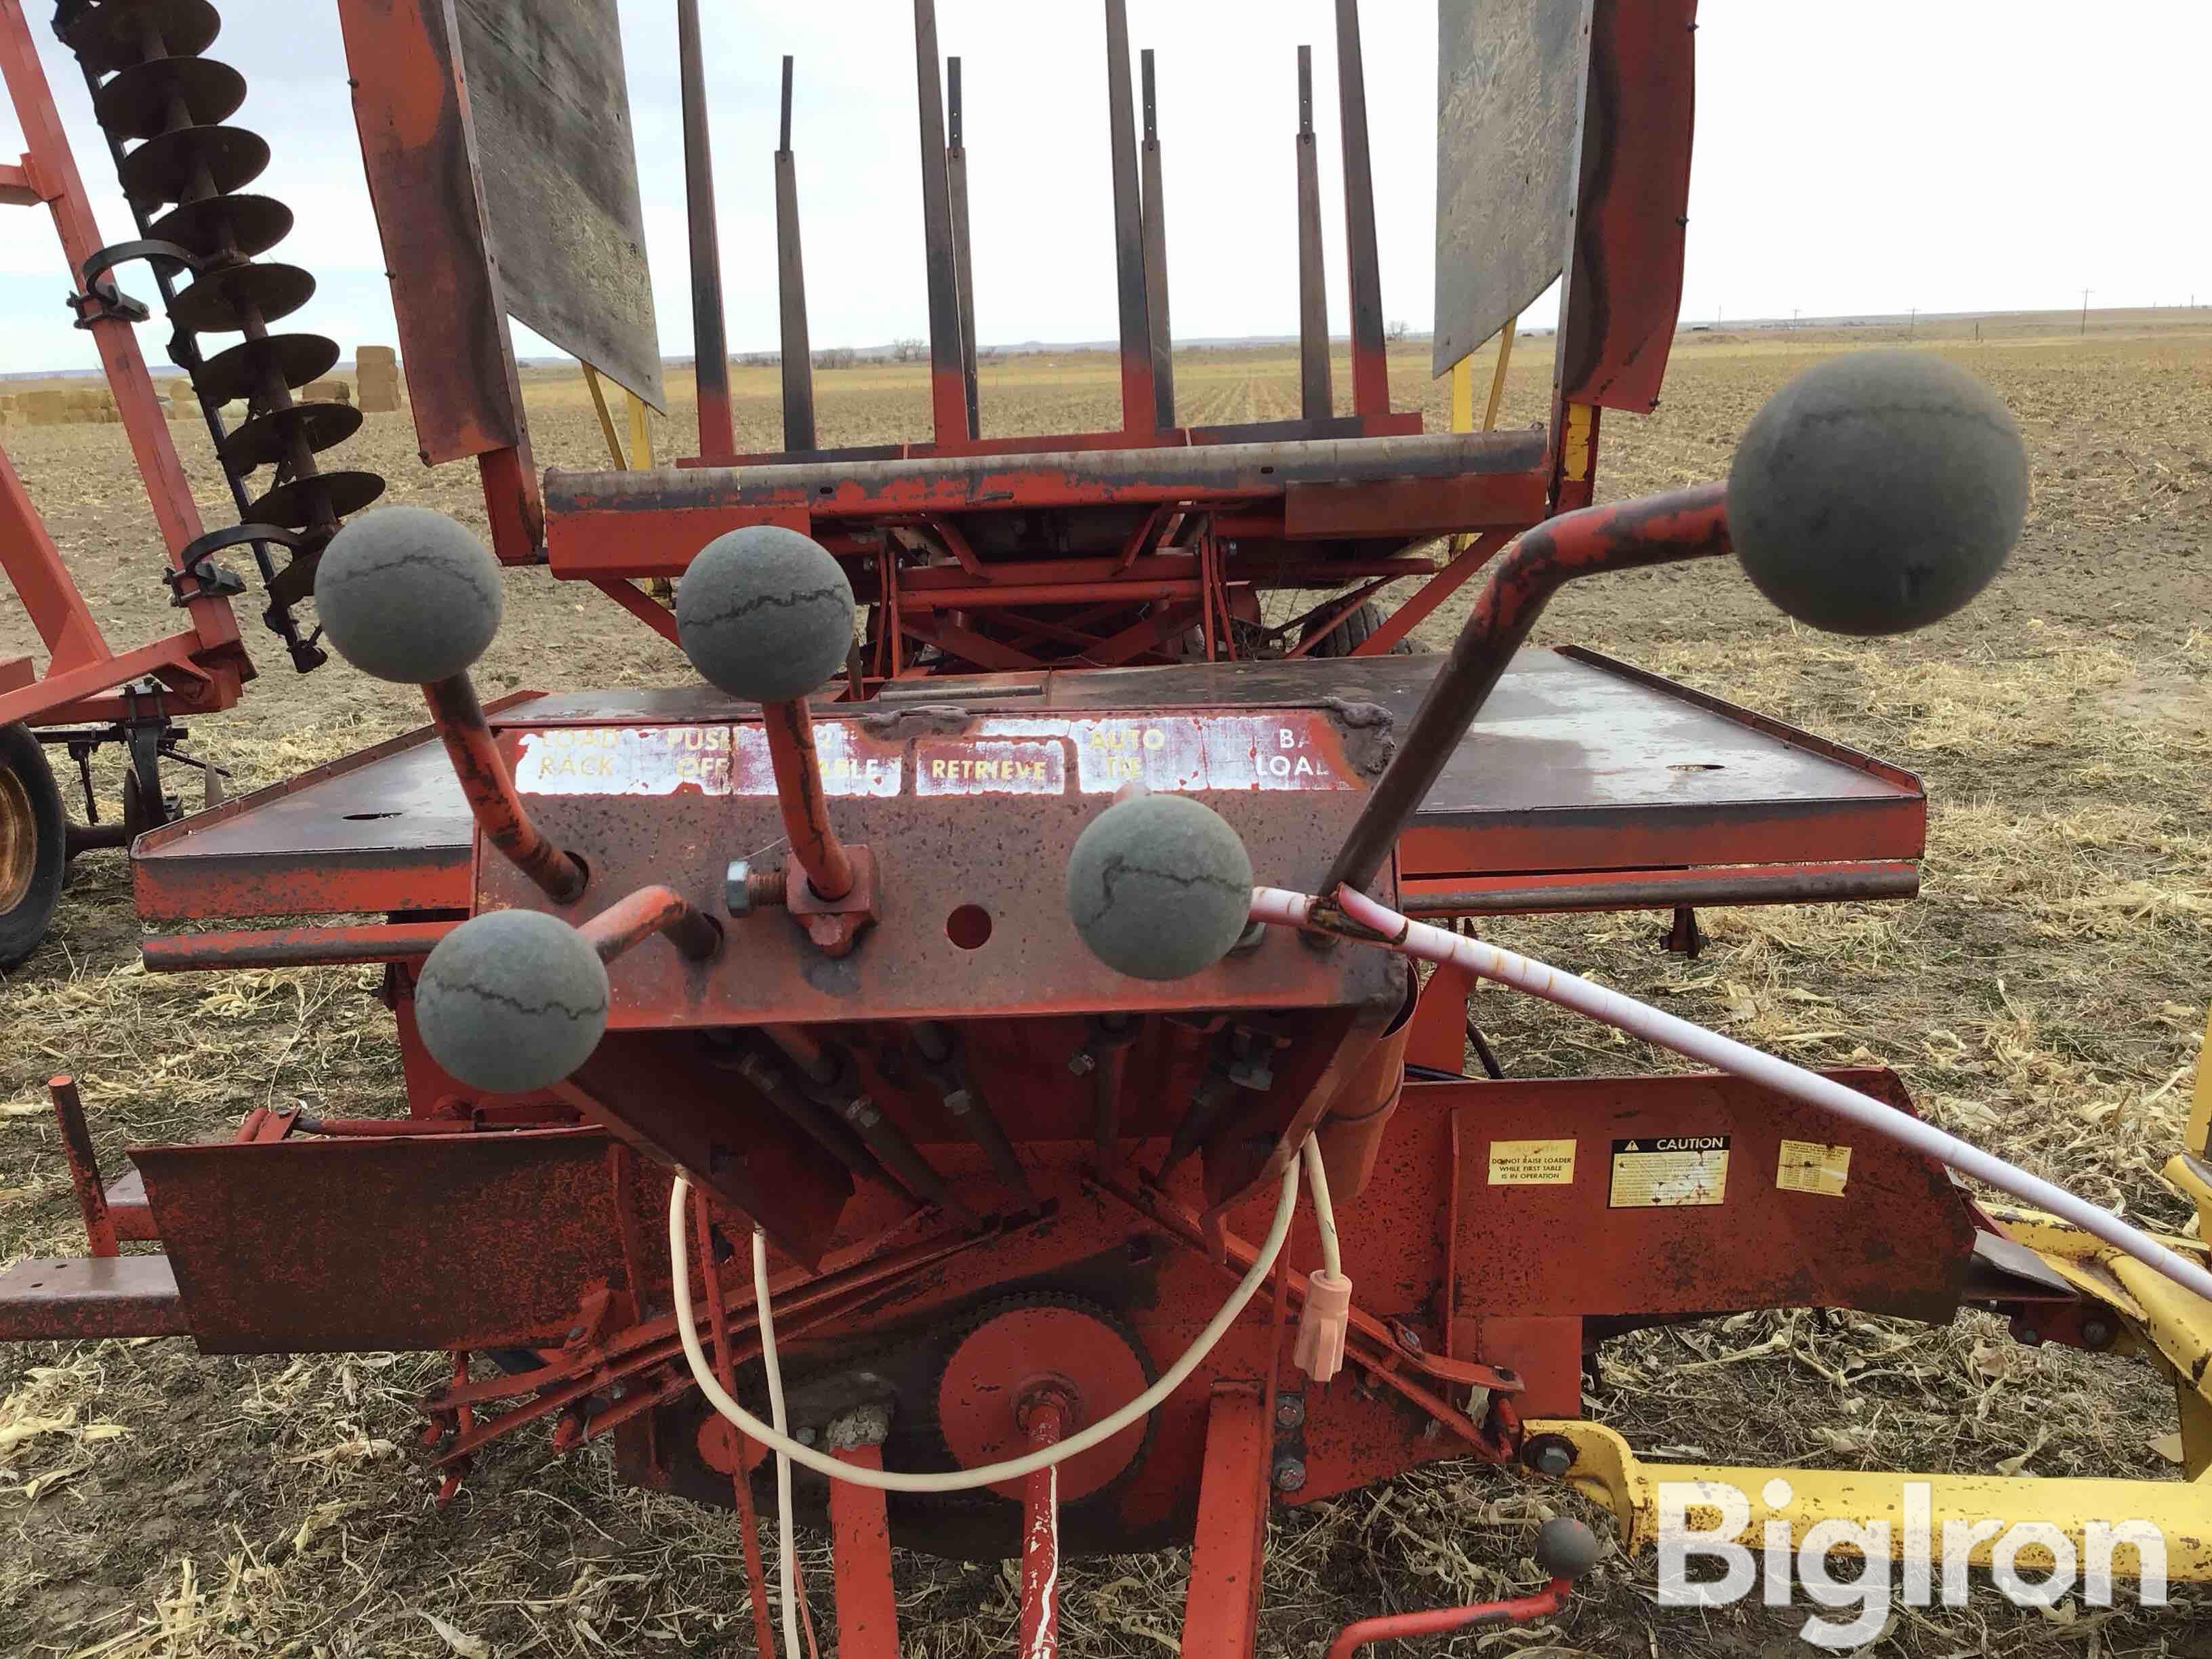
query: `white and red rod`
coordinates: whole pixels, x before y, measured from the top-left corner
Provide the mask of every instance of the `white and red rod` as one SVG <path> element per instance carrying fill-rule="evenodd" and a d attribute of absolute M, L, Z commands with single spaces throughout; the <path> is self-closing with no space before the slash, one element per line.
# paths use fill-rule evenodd
<path fill-rule="evenodd" d="M 2091 1202 L 1898 1109 L 1801 1066 L 1745 1045 L 1549 964 L 1400 915 L 1347 884 L 1339 890 L 1338 901 L 1346 918 L 1376 934 L 1384 947 L 1416 958 L 1457 965 L 1835 1115 L 2057 1216 L 2134 1258 L 2196 1295 L 2212 1302 L 2212 1273 Z M 1304 927 L 1318 901 L 1310 896 L 1266 887 L 1254 889 L 1253 919 L 1276 924 Z"/>

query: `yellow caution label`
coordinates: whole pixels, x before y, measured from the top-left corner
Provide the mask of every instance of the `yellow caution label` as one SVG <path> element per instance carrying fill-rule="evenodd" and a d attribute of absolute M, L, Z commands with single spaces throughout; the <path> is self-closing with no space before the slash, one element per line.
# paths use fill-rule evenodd
<path fill-rule="evenodd" d="M 1640 1137 L 1613 1139 L 1609 1208 L 1721 1206 L 1724 1201 L 1731 1137 L 1725 1135 L 1672 1137 Z"/>
<path fill-rule="evenodd" d="M 1569 1185 L 1573 1183 L 1577 1141 L 1571 1139 L 1494 1140 L 1489 1144 L 1488 1183 L 1493 1185 Z"/>
<path fill-rule="evenodd" d="M 1850 1146 L 1807 1142 L 1784 1139 L 1780 1143 L 1776 1183 L 1778 1189 L 1842 1197 L 1847 1182 L 1851 1153 Z"/>

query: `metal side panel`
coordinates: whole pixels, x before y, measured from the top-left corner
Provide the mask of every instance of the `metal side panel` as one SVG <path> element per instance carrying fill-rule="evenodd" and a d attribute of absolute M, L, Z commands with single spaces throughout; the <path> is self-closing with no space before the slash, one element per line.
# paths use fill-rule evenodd
<path fill-rule="evenodd" d="M 615 0 L 457 0 L 455 9 L 490 236 L 509 313 L 660 410 L 665 405 L 619 27 Z"/>
<path fill-rule="evenodd" d="M 1437 238 L 1432 374 L 1442 375 L 1541 295 L 1564 268 L 1576 185 L 1574 139 L 1582 102 L 1589 42 L 1588 0 L 1439 0 Z"/>
<path fill-rule="evenodd" d="M 471 818 L 448 760 L 432 728 L 422 727 L 147 833 L 132 846 L 133 900 L 142 921 L 461 909 L 468 905 Z M 487 710 L 495 715 L 542 695 L 520 691 L 494 700 Z"/>
<path fill-rule="evenodd" d="M 482 1133 L 133 1147 L 191 1334 L 205 1352 L 291 1352 L 489 1346 L 563 1341 L 582 1293 L 594 1287 L 623 1289 L 623 1218 L 607 1138 L 595 1130 Z"/>

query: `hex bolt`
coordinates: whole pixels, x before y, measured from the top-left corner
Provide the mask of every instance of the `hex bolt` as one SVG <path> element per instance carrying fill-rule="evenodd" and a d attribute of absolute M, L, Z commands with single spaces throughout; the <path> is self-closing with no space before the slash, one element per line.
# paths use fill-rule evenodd
<path fill-rule="evenodd" d="M 1279 1396 L 1275 1410 L 1275 1421 L 1278 1427 L 1285 1430 L 1296 1429 L 1304 1423 L 1306 1413 L 1303 1395 L 1296 1394 L 1283 1394 Z"/>
<path fill-rule="evenodd" d="M 1273 1486 L 1278 1492 L 1292 1492 L 1298 1491 L 1307 1483 L 1307 1470 L 1304 1461 L 1293 1455 L 1285 1455 L 1276 1460 L 1273 1468 Z"/>
<path fill-rule="evenodd" d="M 725 899 L 726 911 L 733 917 L 742 917 L 765 908 L 781 907 L 785 903 L 788 876 L 786 871 L 754 871 L 747 859 L 731 860 L 726 869 Z"/>
<path fill-rule="evenodd" d="M 1571 1470 L 1576 1460 L 1572 1448 L 1564 1443 L 1549 1442 L 1538 1448 L 1533 1464 L 1538 1473 L 1552 1477 L 1563 1477 Z"/>
<path fill-rule="evenodd" d="M 1419 1333 L 1408 1325 L 1399 1322 L 1393 1322 L 1391 1328 L 1394 1339 L 1408 1352 L 1418 1355 L 1424 1352 L 1424 1346 Z"/>
<path fill-rule="evenodd" d="M 2109 1345 L 2115 1334 L 2112 1327 L 2106 1321 L 2094 1317 L 2083 1320 L 2080 1328 L 2080 1333 L 2084 1346 L 2092 1349 L 2100 1349 Z"/>

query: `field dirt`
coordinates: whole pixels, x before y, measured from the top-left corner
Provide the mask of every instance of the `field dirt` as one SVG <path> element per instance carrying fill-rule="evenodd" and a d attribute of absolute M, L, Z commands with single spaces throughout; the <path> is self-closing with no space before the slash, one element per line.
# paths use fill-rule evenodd
<path fill-rule="evenodd" d="M 2191 1219 L 2157 1170 L 2179 1143 L 2212 979 L 2212 327 L 2203 312 L 1974 338 L 1954 319 L 1930 344 L 1994 384 L 2027 434 L 2035 495 L 2022 545 L 1978 605 L 1917 636 L 1869 642 L 1814 635 L 1770 611 L 1729 568 L 1701 563 L 1570 587 L 1545 617 L 1537 642 L 1580 641 L 1912 768 L 1934 802 L 1923 896 L 1906 905 L 1708 911 L 1709 949 L 1693 962 L 1661 953 L 1651 915 L 1505 921 L 1488 933 L 1806 1064 L 1887 1063 L 1935 1120 L 2146 1221 L 2179 1230 Z M 442 1513 L 409 1453 L 436 1356 L 203 1359 L 181 1342 L 0 1346 L 0 1652 L 29 1654 L 699 1654 L 750 1651 L 750 1627 L 733 1522 L 674 1500 L 616 1487 L 603 1452 L 562 1458 L 530 1433 L 498 1448 Z M 1610 1343 L 1588 1405 L 1648 1455 L 1833 1467 L 2170 1478 L 2171 1393 L 2135 1364 L 2015 1345 L 1980 1315 L 1940 1331 L 1852 1315 L 1747 1316 Z M 42 1081 L 75 1071 L 111 1170 L 131 1143 L 220 1133 L 252 1107 L 312 1094 L 337 1114 L 396 1109 L 396 1050 L 369 972 L 331 969 L 149 978 L 139 967 L 124 860 L 106 854 L 81 862 L 48 944 L 0 987 L 0 1259 L 82 1249 Z M 1553 1494 L 1469 1465 L 1446 1465 L 1277 1520 L 1267 1564 L 1263 1652 L 1315 1655 L 1343 1619 L 1533 1588 L 1526 1548 Z M 1686 334 L 1656 415 L 1605 422 L 1601 495 L 1613 498 L 1718 477 L 1759 402 L 1819 353 L 1895 340 L 1887 330 Z M 9 428 L 7 447 L 112 640 L 134 641 L 173 626 L 149 521 L 118 428 Z M 302 680 L 253 620 L 240 611 L 264 673 L 234 713 L 195 724 L 191 748 L 256 787 L 421 722 L 420 699 L 333 665 Z M 1808 1609 L 1656 1607 L 1652 1563 L 1610 1558 L 1568 1612 L 1532 1630 L 1428 1644 L 1426 1651 L 1784 1656 Z M 2172 1608 L 2015 1610 L 1984 1587 L 1964 1611 L 1900 1610 L 1873 1650 L 1884 1654 L 2212 1655 L 2212 1600 L 2182 1589 Z M 509 572 L 507 623 L 479 672 L 487 696 L 514 688 L 684 683 L 687 665 L 597 594 Z M 1069 1564 L 1061 1638 L 1070 1654 L 1146 1656 L 1175 1648 L 1187 1559 L 1172 1553 Z M 1017 1600 L 1008 1569 L 901 1558 L 900 1610 L 909 1655 L 1004 1651 Z M 983 365 L 988 431 L 1068 432 L 1111 422 L 1119 388 L 1109 357 L 1070 353 Z M 1503 992 L 1474 1005 L 1507 1070 L 1528 1076 L 1661 1069 L 1664 1057 Z M 1285 350 L 1179 356 L 1183 416 L 1195 423 L 1293 413 L 1296 363 Z M 880 441 L 926 428 L 927 386 L 917 368 L 866 366 L 817 377 L 823 442 Z M 389 501 L 431 503 L 483 526 L 472 468 L 423 469 L 405 415 L 374 416 L 344 456 L 390 478 Z M 524 376 L 541 465 L 604 465 L 599 427 L 576 376 L 532 368 Z M 1552 342 L 1522 340 L 1508 380 L 1505 425 L 1540 416 Z M 775 447 L 774 371 L 738 372 L 739 444 Z M 1422 346 L 1393 358 L 1395 397 L 1446 424 Z M 202 434 L 176 424 L 210 523 L 228 522 Z M 825 1544 L 804 1539 L 817 1622 L 831 1626 Z M 37 647 L 21 608 L 0 599 L 0 657 Z M 653 426 L 656 454 L 685 453 L 682 403 Z M 1425 645 L 1447 641 L 1464 601 L 1430 619 Z"/>

